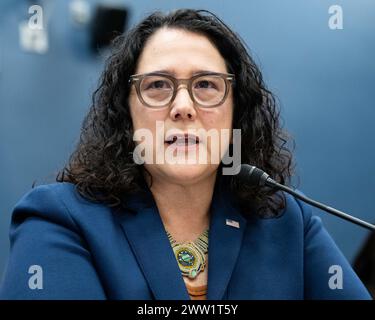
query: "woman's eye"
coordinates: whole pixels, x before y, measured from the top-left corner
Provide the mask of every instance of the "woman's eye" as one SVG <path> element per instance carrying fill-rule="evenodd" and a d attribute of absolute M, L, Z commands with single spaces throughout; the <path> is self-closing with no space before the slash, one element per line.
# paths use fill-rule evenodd
<path fill-rule="evenodd" d="M 206 80 L 200 80 L 202 81 L 198 81 L 195 85 L 195 88 L 201 89 L 216 88 L 215 84 L 213 82 Z"/>
<path fill-rule="evenodd" d="M 149 84 L 148 89 L 169 89 L 170 87 L 169 83 L 163 80 L 156 80 L 158 81 L 154 81 Z"/>

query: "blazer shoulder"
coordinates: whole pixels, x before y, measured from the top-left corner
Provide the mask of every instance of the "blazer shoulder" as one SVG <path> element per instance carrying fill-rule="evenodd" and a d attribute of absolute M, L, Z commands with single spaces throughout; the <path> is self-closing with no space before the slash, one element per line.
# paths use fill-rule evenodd
<path fill-rule="evenodd" d="M 76 185 L 65 182 L 60 183 L 55 183 L 40 185 L 30 190 L 18 201 L 13 210 L 12 219 L 12 226 L 15 227 L 30 217 L 35 217 L 48 220 L 78 232 L 82 231 L 82 223 L 87 222 L 87 213 L 90 213 L 91 218 L 98 216 L 102 222 L 110 217 L 111 209 L 103 203 L 91 201 L 81 196 L 76 189 Z"/>
<path fill-rule="evenodd" d="M 70 212 L 76 203 L 67 203 L 67 198 L 76 198 L 74 185 L 65 183 L 56 183 L 54 184 L 40 185 L 30 190 L 18 201 L 13 210 L 9 236 L 10 240 L 10 252 L 7 265 L 0 288 L 0 299 L 105 299 L 106 295 L 93 262 L 93 254 L 83 231 L 76 219 Z M 30 284 L 31 274 L 35 271 L 34 267 L 38 267 L 40 277 L 39 284 L 43 290 L 34 290 Z"/>
<path fill-rule="evenodd" d="M 60 224 L 71 229 L 75 229 L 77 228 L 74 221 L 71 216 L 70 211 L 63 199 L 68 197 L 74 201 L 73 199 L 76 198 L 75 202 L 80 200 L 75 190 L 75 185 L 68 183 L 53 183 L 38 186 L 33 188 L 23 195 L 13 208 L 12 223 L 13 228 L 16 227 L 28 218 L 32 217 L 36 217 L 52 221 Z"/>
<path fill-rule="evenodd" d="M 283 217 L 285 216 L 286 219 L 296 220 L 302 224 L 303 224 L 304 228 L 307 228 L 313 216 L 313 211 L 311 205 L 307 204 L 293 196 L 285 192 L 282 192 L 285 199 L 285 206 L 284 210 L 281 215 Z M 304 193 L 299 190 L 296 190 L 297 193 L 304 195 Z"/>

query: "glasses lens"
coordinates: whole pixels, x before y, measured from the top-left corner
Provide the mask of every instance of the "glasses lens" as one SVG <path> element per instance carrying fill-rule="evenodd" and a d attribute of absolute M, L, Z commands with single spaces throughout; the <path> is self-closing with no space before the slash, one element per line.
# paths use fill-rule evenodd
<path fill-rule="evenodd" d="M 218 76 L 210 75 L 206 75 L 195 79 L 192 85 L 192 90 L 195 100 L 200 104 L 206 106 L 213 106 L 219 104 L 224 98 L 226 90 L 226 82 L 222 77 Z"/>
<path fill-rule="evenodd" d="M 150 75 L 143 78 L 140 84 L 140 90 L 143 100 L 148 104 L 155 107 L 162 106 L 168 104 L 173 95 L 173 82 L 169 79 L 162 76 L 154 76 Z"/>

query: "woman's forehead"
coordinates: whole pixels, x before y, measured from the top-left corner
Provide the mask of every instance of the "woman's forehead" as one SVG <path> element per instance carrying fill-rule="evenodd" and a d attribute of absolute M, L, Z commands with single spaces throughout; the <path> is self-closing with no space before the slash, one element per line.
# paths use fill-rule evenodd
<path fill-rule="evenodd" d="M 142 73 L 153 72 L 157 70 L 168 70 L 172 74 L 182 74 L 191 75 L 200 70 L 207 70 L 219 72 L 226 72 L 226 66 L 223 58 L 217 49 L 206 36 L 200 34 L 178 29 L 167 28 L 163 28 L 155 32 L 146 43 L 139 58 L 138 63 L 137 73 Z"/>

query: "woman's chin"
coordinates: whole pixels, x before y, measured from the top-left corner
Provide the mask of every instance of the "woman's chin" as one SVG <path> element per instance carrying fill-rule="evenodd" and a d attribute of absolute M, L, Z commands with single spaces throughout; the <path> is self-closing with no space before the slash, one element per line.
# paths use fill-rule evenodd
<path fill-rule="evenodd" d="M 216 171 L 218 166 L 216 165 L 200 164 L 165 164 L 163 165 L 159 165 L 158 168 L 152 168 L 155 170 L 149 170 L 153 177 L 156 173 L 160 178 L 165 180 L 164 182 L 170 181 L 171 183 L 188 184 L 194 183 L 207 178 L 213 175 Z"/>

